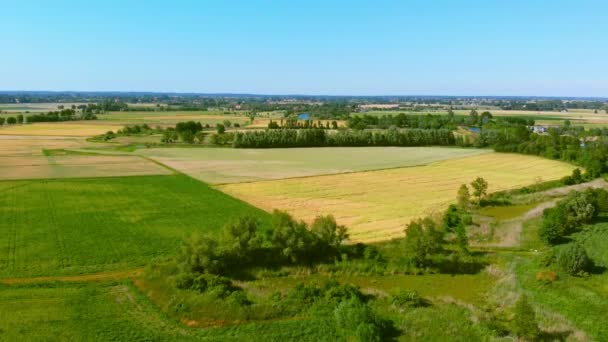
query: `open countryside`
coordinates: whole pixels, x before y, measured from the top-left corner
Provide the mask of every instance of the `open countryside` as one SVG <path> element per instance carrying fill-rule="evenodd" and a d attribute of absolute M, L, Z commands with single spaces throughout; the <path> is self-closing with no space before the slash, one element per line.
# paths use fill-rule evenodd
<path fill-rule="evenodd" d="M 444 1 L 254 2 L 161 2 L 59 0 L 49 3 L 21 0 L 2 4 L 3 51 L 0 55 L 0 341 L 126 341 L 367 342 L 454 341 L 583 342 L 608 341 L 608 69 L 605 60 L 608 4 L 597 1 Z"/>

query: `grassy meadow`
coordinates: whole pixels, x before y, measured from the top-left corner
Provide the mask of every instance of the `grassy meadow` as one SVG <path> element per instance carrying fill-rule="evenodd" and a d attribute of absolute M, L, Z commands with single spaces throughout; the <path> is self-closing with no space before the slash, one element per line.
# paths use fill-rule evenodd
<path fill-rule="evenodd" d="M 249 149 L 215 148 L 163 148 L 139 149 L 137 153 L 160 162 L 205 182 L 214 184 L 244 182 L 331 174 L 423 165 L 439 161 L 476 155 L 491 152 L 488 150 L 434 147 L 370 147 L 338 148 L 324 148 Z"/>
<path fill-rule="evenodd" d="M 458 188 L 462 183 L 469 183 L 479 176 L 484 177 L 489 183 L 489 192 L 499 191 L 533 184 L 541 179 L 545 181 L 561 178 L 571 173 L 575 166 L 561 162 L 531 156 L 496 153 L 486 153 L 480 155 L 443 161 L 422 166 L 346 174 L 222 185 L 217 188 L 266 210 L 277 208 L 285 210 L 302 219 L 309 221 L 322 214 L 333 214 L 340 223 L 348 226 L 351 231 L 351 238 L 355 241 L 377 241 L 402 236 L 404 225 L 414 218 L 425 216 L 444 209 L 449 203 L 454 202 Z"/>
<path fill-rule="evenodd" d="M 143 266 L 156 257 L 175 254 L 183 239 L 195 232 L 215 232 L 233 217 L 246 214 L 253 214 L 264 219 L 263 212 L 183 175 L 153 176 L 52 180 L 0 181 L 0 218 L 0 278 L 15 277 L 74 274 Z"/>

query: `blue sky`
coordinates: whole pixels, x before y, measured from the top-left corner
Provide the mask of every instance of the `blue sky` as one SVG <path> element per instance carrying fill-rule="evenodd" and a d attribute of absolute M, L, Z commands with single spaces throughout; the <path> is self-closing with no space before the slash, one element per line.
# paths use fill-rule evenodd
<path fill-rule="evenodd" d="M 393 95 L 503 95 L 608 96 L 608 1 L 513 0 L 459 1 L 454 0 L 348 1 L 203 1 L 54 1 L 2 0 L 0 23 L 0 90 L 90 90 L 261 93 L 266 94 Z"/>

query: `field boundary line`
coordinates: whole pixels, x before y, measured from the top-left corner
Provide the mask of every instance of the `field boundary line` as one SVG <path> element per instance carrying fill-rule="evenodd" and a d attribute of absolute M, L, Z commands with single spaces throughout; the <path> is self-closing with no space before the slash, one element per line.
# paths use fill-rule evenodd
<path fill-rule="evenodd" d="M 125 271 L 114 271 L 95 273 L 81 275 L 63 276 L 46 276 L 26 278 L 8 278 L 0 279 L 0 284 L 9 285 L 30 284 L 54 282 L 94 282 L 110 280 L 119 280 L 141 275 L 143 272 L 144 268 L 138 268 Z"/>

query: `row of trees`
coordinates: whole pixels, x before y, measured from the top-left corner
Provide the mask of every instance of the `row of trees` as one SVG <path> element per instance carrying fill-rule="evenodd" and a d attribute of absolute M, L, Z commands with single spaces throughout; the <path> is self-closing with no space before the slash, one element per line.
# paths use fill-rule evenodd
<path fill-rule="evenodd" d="M 377 128 L 386 129 L 391 127 L 408 128 L 431 129 L 449 129 L 453 130 L 460 126 L 479 126 L 488 123 L 492 118 L 492 114 L 486 111 L 480 115 L 476 110 L 472 110 L 468 116 L 456 116 L 451 109 L 447 115 L 434 115 L 430 114 L 424 115 L 407 115 L 403 113 L 393 116 L 394 115 L 374 116 L 370 115 L 352 116 L 347 120 L 348 127 L 355 129 Z"/>
<path fill-rule="evenodd" d="M 24 116 L 22 113 L 15 116 L 5 118 L 0 116 L 0 126 L 5 124 L 9 125 L 30 123 L 43 122 L 57 122 L 79 120 L 95 120 L 98 118 L 93 114 L 85 112 L 81 113 L 77 113 L 75 109 L 63 109 L 59 111 L 53 111 L 46 113 L 32 114 L 28 116 Z"/>
<path fill-rule="evenodd" d="M 393 129 L 381 131 L 356 131 L 348 130 L 331 133 L 321 129 L 311 129 L 307 130 L 272 130 L 237 133 L 234 142 L 234 147 L 241 148 L 259 148 L 292 147 L 349 146 L 427 146 L 432 145 L 445 146 L 454 145 L 456 140 L 452 132 L 444 129 L 432 130 L 413 129 L 409 130 L 401 130 Z"/>
<path fill-rule="evenodd" d="M 331 121 L 326 121 L 324 125 L 321 120 L 316 121 L 310 120 L 298 120 L 297 117 L 290 117 L 277 121 L 269 120 L 271 121 L 267 124 L 268 129 L 284 129 L 282 128 L 291 129 L 338 129 L 338 122 L 334 120 L 330 122 Z"/>

